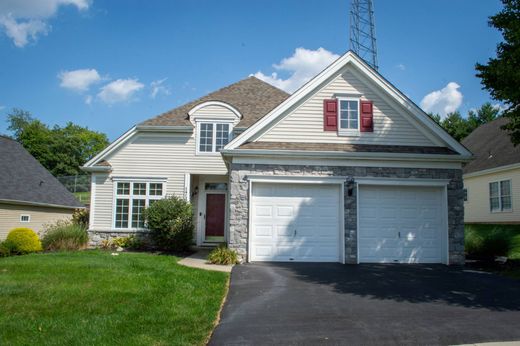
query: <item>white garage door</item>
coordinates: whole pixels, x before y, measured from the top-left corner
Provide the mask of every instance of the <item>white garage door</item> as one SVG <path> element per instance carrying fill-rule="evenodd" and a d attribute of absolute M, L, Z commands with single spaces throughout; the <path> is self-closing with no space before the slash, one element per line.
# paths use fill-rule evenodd
<path fill-rule="evenodd" d="M 340 219 L 339 215 L 340 205 L 340 189 L 338 185 L 311 184 L 253 183 L 252 189 L 251 232 L 250 239 L 251 261 L 299 261 L 322 262 L 340 262 Z"/>
<path fill-rule="evenodd" d="M 446 229 L 443 196 L 443 189 L 438 187 L 374 186 L 367 186 L 361 185 L 359 191 L 359 262 L 437 263 L 445 262 L 446 254 Z"/>

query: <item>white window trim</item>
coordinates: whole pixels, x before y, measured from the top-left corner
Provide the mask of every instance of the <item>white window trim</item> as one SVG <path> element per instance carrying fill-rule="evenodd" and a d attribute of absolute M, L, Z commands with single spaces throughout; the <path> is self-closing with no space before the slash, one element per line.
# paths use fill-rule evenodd
<path fill-rule="evenodd" d="M 127 178 L 122 178 L 118 179 L 113 179 L 113 202 L 112 217 L 113 221 L 112 224 L 112 228 L 117 231 L 139 231 L 148 230 L 145 226 L 144 228 L 136 227 L 132 227 L 132 216 L 133 202 L 134 196 L 138 199 L 145 199 L 145 208 L 148 208 L 150 200 L 158 200 L 163 199 L 166 195 L 166 185 L 165 181 L 161 180 L 145 180 L 139 179 L 131 180 Z M 116 227 L 116 219 L 117 199 L 129 199 L 128 227 Z M 146 183 L 146 195 L 133 195 L 133 183 Z M 128 195 L 119 195 L 117 192 L 117 187 L 118 183 L 130 183 L 130 190 Z M 162 184 L 162 195 L 149 195 L 150 189 L 150 184 L 156 184 L 158 183 Z"/>
<path fill-rule="evenodd" d="M 513 197 L 512 192 L 513 194 L 512 178 L 507 178 L 509 179 L 494 180 L 488 182 L 488 200 L 490 213 L 509 213 L 513 212 Z M 502 206 L 502 193 L 500 183 L 504 181 L 509 181 L 510 192 L 509 195 L 511 202 L 511 207 L 507 209 L 503 209 Z M 492 210 L 491 201 L 491 196 L 490 185 L 493 183 L 498 183 L 498 193 L 499 209 L 495 210 Z"/>
<path fill-rule="evenodd" d="M 30 223 L 31 217 L 29 214 L 21 214 L 20 217 L 20 222 L 23 223 Z M 23 217 L 27 217 L 27 221 L 25 221 L 24 222 Z"/>
<path fill-rule="evenodd" d="M 225 124 L 229 125 L 228 139 L 228 143 L 232 141 L 233 127 L 233 121 L 226 121 L 214 119 L 196 120 L 196 136 L 195 140 L 196 150 L 196 155 L 205 156 L 220 156 L 220 151 L 215 151 L 216 145 L 216 140 L 217 124 Z M 199 139 L 200 141 L 201 124 L 213 124 L 212 152 L 200 151 L 200 144 Z"/>
<path fill-rule="evenodd" d="M 337 98 L 338 102 L 338 116 L 337 114 L 338 120 L 337 118 L 338 126 L 338 135 L 341 136 L 359 136 L 360 134 L 360 109 L 361 99 L 358 97 L 339 97 Z M 341 102 L 343 101 L 356 101 L 358 105 L 357 114 L 357 122 L 358 126 L 357 129 L 345 129 L 341 127 Z"/>

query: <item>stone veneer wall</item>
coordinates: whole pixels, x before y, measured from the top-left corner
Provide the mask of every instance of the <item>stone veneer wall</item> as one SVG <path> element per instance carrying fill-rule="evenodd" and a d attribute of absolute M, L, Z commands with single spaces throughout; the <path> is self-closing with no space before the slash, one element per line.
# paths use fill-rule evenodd
<path fill-rule="evenodd" d="M 439 179 L 450 179 L 448 186 L 448 216 L 449 238 L 449 264 L 464 264 L 464 215 L 462 169 L 443 169 L 368 167 L 314 166 L 278 165 L 252 164 L 231 164 L 230 173 L 229 247 L 235 249 L 244 260 L 246 258 L 248 246 L 248 227 L 249 183 L 246 176 L 253 175 L 280 176 L 284 175 L 307 176 L 344 176 L 349 178 L 358 177 L 414 178 Z M 345 185 L 344 203 L 345 207 L 345 263 L 357 263 L 357 187 L 353 191 L 352 196 L 348 196 L 348 190 Z"/>
<path fill-rule="evenodd" d="M 135 236 L 147 243 L 151 242 L 149 235 L 147 231 L 130 231 L 126 232 L 116 231 L 99 231 L 89 230 L 88 232 L 89 238 L 88 247 L 92 248 L 101 247 L 103 240 L 112 240 L 116 238 L 123 237 Z"/>

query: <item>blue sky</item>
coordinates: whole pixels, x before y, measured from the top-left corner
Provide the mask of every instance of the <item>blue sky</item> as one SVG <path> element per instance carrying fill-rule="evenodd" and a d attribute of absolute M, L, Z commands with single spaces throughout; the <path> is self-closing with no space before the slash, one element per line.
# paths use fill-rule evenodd
<path fill-rule="evenodd" d="M 274 84 L 292 90 L 338 55 L 349 49 L 348 28 L 349 0 L 284 0 L 158 1 L 46 0 L 19 0 L 0 2 L 0 133 L 7 133 L 6 113 L 13 107 L 25 109 L 46 123 L 53 125 L 71 121 L 108 134 L 111 141 L 135 124 L 255 73 Z M 457 109 L 464 113 L 490 100 L 488 93 L 482 90 L 479 79 L 475 77 L 474 65 L 495 55 L 495 48 L 502 36 L 487 24 L 488 17 L 502 9 L 499 0 L 374 0 L 379 70 L 386 78 L 417 103 L 430 110 L 441 112 Z"/>

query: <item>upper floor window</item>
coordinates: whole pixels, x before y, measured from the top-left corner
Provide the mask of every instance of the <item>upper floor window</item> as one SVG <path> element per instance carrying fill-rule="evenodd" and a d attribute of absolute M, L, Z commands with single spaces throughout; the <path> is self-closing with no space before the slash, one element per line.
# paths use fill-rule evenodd
<path fill-rule="evenodd" d="M 503 181 L 489 182 L 490 204 L 490 208 L 491 212 L 512 211 L 511 190 L 511 180 L 501 180 Z"/>
<path fill-rule="evenodd" d="M 198 138 L 197 153 L 216 153 L 220 151 L 230 140 L 231 134 L 231 123 L 216 123 L 202 122 L 198 124 Z"/>
<path fill-rule="evenodd" d="M 359 131 L 359 104 L 360 104 L 358 99 L 349 99 L 339 99 L 339 105 L 338 120 L 339 126 L 338 130 L 339 134 L 357 134 Z"/>
<path fill-rule="evenodd" d="M 140 229 L 145 228 L 145 224 L 143 214 L 145 208 L 150 206 L 155 201 L 161 199 L 164 195 L 164 188 L 163 183 L 151 182 L 128 182 L 116 182 L 116 197 L 114 215 L 114 224 L 115 228 L 121 228 Z"/>

